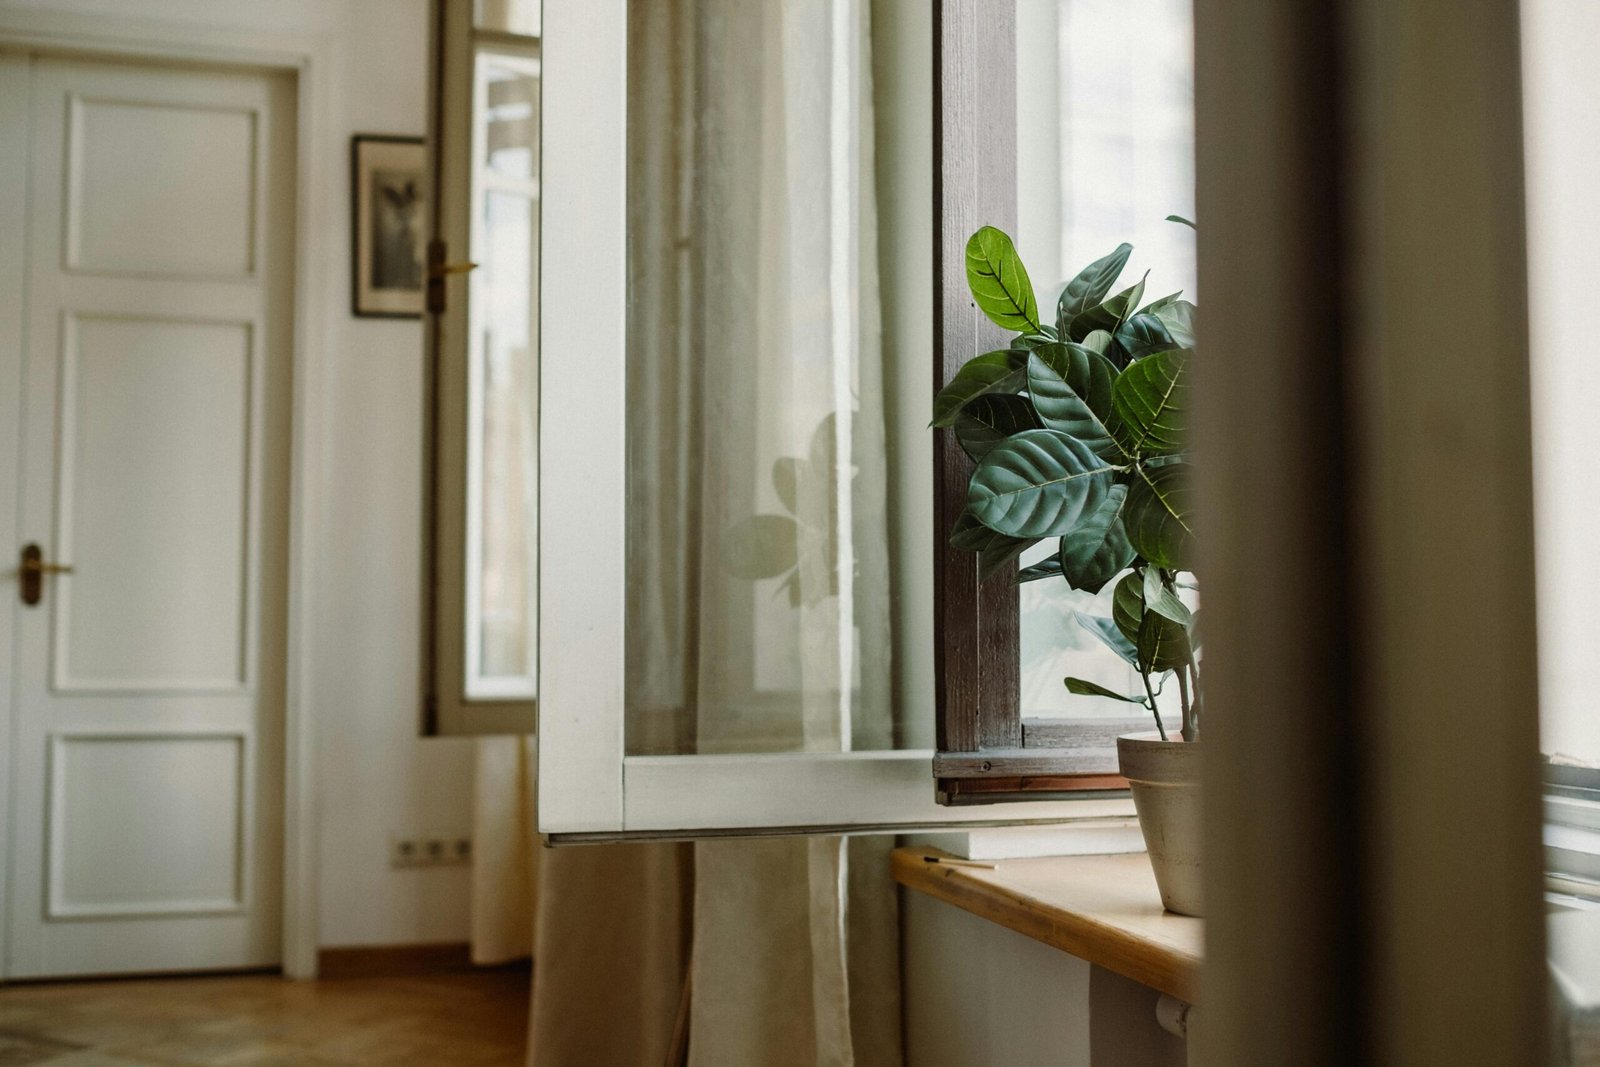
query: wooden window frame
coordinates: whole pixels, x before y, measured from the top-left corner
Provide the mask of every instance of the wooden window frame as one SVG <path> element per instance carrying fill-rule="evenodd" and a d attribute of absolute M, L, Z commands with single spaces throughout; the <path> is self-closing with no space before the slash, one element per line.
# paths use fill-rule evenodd
<path fill-rule="evenodd" d="M 471 600 L 468 588 L 471 435 L 472 348 L 469 341 L 471 287 L 466 262 L 471 242 L 475 154 L 473 142 L 476 64 L 480 50 L 489 49 L 539 58 L 539 39 L 476 27 L 473 3 L 433 0 L 429 127 L 432 235 L 428 247 L 425 305 L 426 334 L 422 595 L 420 732 L 427 737 L 534 733 L 539 705 L 536 695 L 471 693 L 466 627 Z"/>
<path fill-rule="evenodd" d="M 968 479 L 974 467 L 950 429 L 934 430 L 934 559 L 937 752 L 932 765 L 939 802 L 951 806 L 1071 797 L 1127 789 L 1116 767 L 1115 736 L 1148 728 L 1149 717 L 1081 720 L 1023 720 L 1020 708 L 1020 607 L 1014 567 L 981 580 L 976 555 L 951 548 L 947 534 L 966 507 Z M 978 310 L 968 294 L 964 262 L 967 237 L 984 224 L 1014 232 L 1017 218 L 1017 136 L 1015 88 L 1016 12 L 1014 0 L 944 0 L 934 5 L 935 71 L 934 299 L 936 320 L 932 387 L 935 393 L 974 355 L 1002 346 L 1010 339 Z"/>

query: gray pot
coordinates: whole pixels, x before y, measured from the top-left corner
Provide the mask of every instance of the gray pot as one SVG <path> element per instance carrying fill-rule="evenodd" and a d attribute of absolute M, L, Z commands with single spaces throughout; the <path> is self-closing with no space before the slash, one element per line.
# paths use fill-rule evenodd
<path fill-rule="evenodd" d="M 1164 907 L 1172 912 L 1193 916 L 1201 915 L 1201 878 L 1200 745 L 1175 739 L 1163 742 L 1155 732 L 1118 737 L 1117 744 L 1121 774 L 1129 780 L 1138 817 Z"/>

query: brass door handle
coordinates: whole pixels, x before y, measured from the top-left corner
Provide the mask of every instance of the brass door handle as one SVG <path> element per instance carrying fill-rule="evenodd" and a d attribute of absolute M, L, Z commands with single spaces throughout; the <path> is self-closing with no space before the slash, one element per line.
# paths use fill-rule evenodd
<path fill-rule="evenodd" d="M 444 263 L 428 266 L 428 277 L 433 280 L 455 274 L 467 273 L 477 268 L 479 264 L 472 262 L 458 262 L 454 263 Z"/>
<path fill-rule="evenodd" d="M 74 568 L 70 565 L 49 562 L 44 559 L 42 551 L 36 543 L 29 543 L 21 550 L 19 567 L 21 600 L 25 606 L 36 606 L 42 598 L 44 576 L 48 574 L 71 574 Z"/>

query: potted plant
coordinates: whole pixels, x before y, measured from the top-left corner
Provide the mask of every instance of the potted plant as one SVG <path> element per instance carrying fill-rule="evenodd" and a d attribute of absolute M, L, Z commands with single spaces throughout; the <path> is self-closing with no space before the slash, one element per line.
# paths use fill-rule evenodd
<path fill-rule="evenodd" d="M 1057 542 L 1048 558 L 1018 571 L 1018 581 L 1061 581 L 1095 595 L 1114 583 L 1109 617 L 1077 613 L 1077 621 L 1131 666 L 1143 682 L 1143 692 L 1127 695 L 1083 679 L 1064 679 L 1071 693 L 1139 703 L 1154 715 L 1155 731 L 1118 738 L 1119 769 L 1129 782 L 1164 904 L 1170 911 L 1199 914 L 1199 732 L 1202 704 L 1192 574 L 1194 546 L 1186 426 L 1188 373 L 1194 347 L 1194 305 L 1175 293 L 1143 304 L 1145 280 L 1109 296 L 1133 249 L 1127 243 L 1081 270 L 1062 290 L 1051 315 L 1042 315 L 1024 266 L 1007 234 L 986 226 L 973 234 L 966 248 L 966 271 L 974 302 L 992 321 L 1017 335 L 1007 347 L 971 358 L 935 399 L 933 425 L 951 429 L 975 465 L 969 480 L 968 505 L 949 534 L 952 546 L 977 553 L 986 578 L 1011 567 L 1023 552 L 1049 538 Z M 1170 682 L 1176 685 L 1182 727 L 1171 737 L 1157 707 L 1157 697 Z"/>

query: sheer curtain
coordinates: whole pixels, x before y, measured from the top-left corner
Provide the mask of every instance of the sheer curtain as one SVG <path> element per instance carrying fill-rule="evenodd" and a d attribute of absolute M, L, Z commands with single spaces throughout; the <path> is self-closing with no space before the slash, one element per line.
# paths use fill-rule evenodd
<path fill-rule="evenodd" d="M 518 737 L 491 737 L 477 741 L 474 802 L 474 848 L 470 907 L 472 959 L 477 964 L 490 966 L 531 956 L 539 857 L 534 806 L 535 741 Z"/>
<path fill-rule="evenodd" d="M 660 1067 L 668 1062 L 686 1009 L 693 860 L 692 847 L 678 844 L 599 845 L 544 849 L 535 834 L 534 740 L 502 736 L 478 741 L 471 916 L 472 954 L 475 964 L 495 964 L 532 956 L 534 973 L 528 1064 Z"/>
<path fill-rule="evenodd" d="M 856 0 L 637 0 L 630 8 L 630 315 L 629 748 L 634 752 L 832 751 L 893 746 L 882 365 L 879 316 L 869 6 Z M 702 843 L 695 847 L 690 1063 L 877 1064 L 900 1061 L 896 900 L 887 876 L 887 840 L 831 838 Z"/>
<path fill-rule="evenodd" d="M 873 142 L 870 6 L 862 0 L 633 0 L 629 16 L 629 636 L 627 748 L 632 755 L 846 750 L 894 747 L 888 534 Z M 486 962 L 531 937 L 535 961 L 530 1063 L 661 1064 L 687 1023 L 686 1061 L 696 1066 L 901 1063 L 897 899 L 887 871 L 891 839 L 828 837 L 536 849 L 532 843 L 529 751 L 519 742 L 486 742 L 480 752 L 476 948 Z"/>

